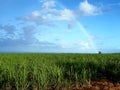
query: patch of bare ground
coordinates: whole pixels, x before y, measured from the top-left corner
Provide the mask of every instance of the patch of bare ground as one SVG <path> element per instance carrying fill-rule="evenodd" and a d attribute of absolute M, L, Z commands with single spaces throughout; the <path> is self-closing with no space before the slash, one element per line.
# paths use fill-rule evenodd
<path fill-rule="evenodd" d="M 87 85 L 83 85 L 82 87 L 78 85 L 75 86 L 77 87 L 68 87 L 70 88 L 63 87 L 58 89 L 53 87 L 50 87 L 44 90 L 120 90 L 120 83 L 113 83 L 108 81 L 102 80 L 100 81 L 93 81 L 89 84 Z M 27 90 L 40 90 L 38 88 L 34 86 L 34 87 L 26 89 Z M 13 88 L 5 87 L 7 88 L 0 89 L 1 90 L 17 90 Z"/>
<path fill-rule="evenodd" d="M 48 90 L 120 90 L 120 83 L 114 83 L 102 80 L 103 81 L 94 81 L 90 83 L 92 84 L 82 86 L 82 87 L 79 86 L 70 88 L 66 88 L 54 89 L 50 88 L 52 89 L 45 89 Z"/>

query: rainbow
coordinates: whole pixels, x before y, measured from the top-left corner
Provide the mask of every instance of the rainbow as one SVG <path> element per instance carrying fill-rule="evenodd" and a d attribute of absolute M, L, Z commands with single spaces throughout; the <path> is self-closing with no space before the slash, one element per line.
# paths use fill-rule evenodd
<path fill-rule="evenodd" d="M 92 36 L 87 30 L 81 23 L 78 19 L 77 21 L 77 17 L 75 15 L 73 18 L 75 22 L 76 22 L 80 29 L 79 30 L 83 32 L 83 34 L 87 37 L 89 45 L 90 45 L 90 48 L 91 52 L 96 53 L 99 51 L 96 46 Z M 63 9 L 67 8 L 61 3 L 61 2 L 57 0 L 56 3 Z"/>

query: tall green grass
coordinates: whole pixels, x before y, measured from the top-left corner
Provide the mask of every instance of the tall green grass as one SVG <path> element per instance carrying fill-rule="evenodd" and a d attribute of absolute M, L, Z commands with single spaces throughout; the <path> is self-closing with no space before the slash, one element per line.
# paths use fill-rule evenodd
<path fill-rule="evenodd" d="M 92 80 L 96 80 L 105 79 L 115 82 L 120 82 L 120 54 L 0 54 L 0 88 L 4 88 L 8 87 L 17 90 L 23 90 L 37 88 L 37 90 L 43 90 L 47 88 L 60 89 L 58 88 L 65 87 L 69 87 L 79 85 L 83 86 L 82 85 L 90 83 Z"/>

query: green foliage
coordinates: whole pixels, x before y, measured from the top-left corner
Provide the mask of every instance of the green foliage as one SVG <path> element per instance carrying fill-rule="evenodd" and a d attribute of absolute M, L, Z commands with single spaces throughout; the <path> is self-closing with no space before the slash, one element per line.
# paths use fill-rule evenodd
<path fill-rule="evenodd" d="M 59 89 L 61 87 L 69 87 L 69 86 L 77 84 L 82 85 L 89 83 L 90 83 L 91 80 L 107 79 L 116 82 L 120 82 L 120 54 L 0 54 L 0 88 L 9 87 L 13 88 L 13 87 L 17 89 L 15 90 L 24 90 L 28 88 L 31 88 L 36 87 L 40 90 L 43 90 L 47 88 L 51 87 L 55 89 Z"/>

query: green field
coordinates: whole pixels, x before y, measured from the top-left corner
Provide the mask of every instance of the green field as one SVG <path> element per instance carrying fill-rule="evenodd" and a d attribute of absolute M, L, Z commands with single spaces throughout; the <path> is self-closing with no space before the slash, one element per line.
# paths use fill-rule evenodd
<path fill-rule="evenodd" d="M 0 89 L 8 87 L 13 89 L 14 88 L 17 90 L 25 90 L 28 88 L 33 88 L 35 87 L 39 89 L 39 90 L 43 90 L 47 88 L 52 87 L 56 89 L 62 87 L 68 87 L 78 85 L 82 85 L 90 83 L 92 81 L 100 80 L 103 79 L 108 80 L 114 82 L 120 82 L 120 54 L 0 54 Z"/>

